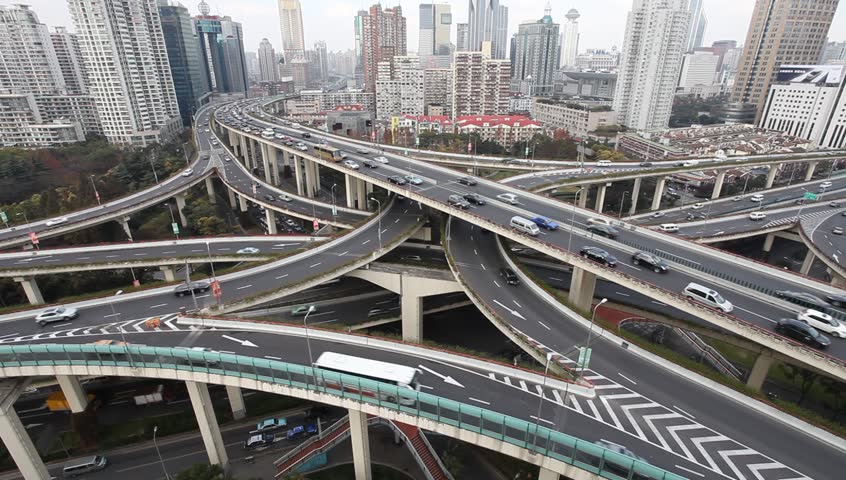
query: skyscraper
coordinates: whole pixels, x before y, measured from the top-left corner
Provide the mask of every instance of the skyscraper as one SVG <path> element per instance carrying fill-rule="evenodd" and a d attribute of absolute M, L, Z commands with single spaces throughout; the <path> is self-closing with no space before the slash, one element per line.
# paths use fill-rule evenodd
<path fill-rule="evenodd" d="M 561 27 L 562 32 L 561 39 L 560 66 L 564 66 L 571 67 L 576 65 L 576 58 L 578 54 L 579 34 L 579 27 L 578 20 L 580 16 L 579 12 L 574 8 L 569 10 L 565 16 L 566 20 Z"/>
<path fill-rule="evenodd" d="M 430 3 L 419 5 L 419 23 L 420 21 L 418 54 L 423 61 L 425 57 L 436 55 L 441 56 L 446 55 L 450 55 L 450 32 L 452 21 L 451 8 L 449 4 L 441 4 Z"/>
<path fill-rule="evenodd" d="M 166 46 L 172 79 L 182 121 L 185 126 L 191 125 L 194 112 L 199 108 L 201 98 L 209 92 L 209 87 L 203 71 L 199 43 L 191 16 L 186 8 L 178 2 L 172 2 L 168 0 L 159 0 L 159 10 L 164 38 Z"/>
<path fill-rule="evenodd" d="M 88 93 L 87 78 L 85 71 L 79 44 L 79 38 L 74 34 L 70 33 L 63 27 L 56 27 L 53 33 L 50 34 L 53 47 L 57 57 L 62 75 L 64 79 L 67 93 L 76 95 Z"/>
<path fill-rule="evenodd" d="M 628 16 L 613 108 L 617 113 L 618 122 L 632 129 L 645 130 L 660 129 L 668 126 L 681 60 L 687 44 L 690 13 L 687 0 L 635 0 Z"/>
<path fill-rule="evenodd" d="M 510 60 L 490 59 L 490 43 L 486 42 L 482 45 L 483 51 L 469 52 L 456 52 L 453 65 L 452 86 L 453 95 L 452 106 L 452 119 L 465 115 L 499 115 L 508 113 L 511 73 Z"/>
<path fill-rule="evenodd" d="M 539 95 L 551 93 L 553 88 L 553 72 L 558 68 L 559 48 L 559 25 L 553 22 L 550 9 L 547 9 L 542 19 L 532 22 L 525 22 L 519 25 L 518 30 L 514 37 L 515 49 L 512 61 L 512 80 L 521 86 L 520 91 L 530 95 Z"/>
<path fill-rule="evenodd" d="M 305 50 L 304 33 L 300 0 L 278 0 L 278 4 L 280 24 L 280 28 L 282 36 L 282 46 L 286 59 L 290 61 L 294 58 L 303 56 Z"/>
<path fill-rule="evenodd" d="M 456 40 L 456 51 L 469 51 L 469 23 L 457 23 L 456 26 L 457 35 Z"/>
<path fill-rule="evenodd" d="M 267 38 L 263 38 L 260 43 L 257 54 L 258 55 L 259 69 L 260 74 L 259 77 L 261 82 L 273 82 L 277 80 L 276 55 L 272 46 Z"/>
<path fill-rule="evenodd" d="M 46 95 L 66 92 L 65 83 L 47 26 L 39 21 L 35 12 L 25 5 L 13 5 L 9 6 L 0 6 L 0 61 L 0 89 L 8 90 L 14 93 L 28 93 Z"/>
<path fill-rule="evenodd" d="M 702 46 L 705 31 L 707 27 L 707 19 L 704 12 L 704 0 L 690 0 L 689 8 L 691 13 L 691 19 L 687 45 L 687 51 L 691 51 Z"/>
<path fill-rule="evenodd" d="M 508 8 L 499 4 L 499 0 L 469 0 L 468 11 L 469 24 L 468 31 L 468 51 L 481 51 L 483 41 L 490 41 L 492 58 L 499 59 L 506 58 L 506 52 L 508 48 L 507 28 L 508 18 Z"/>
<path fill-rule="evenodd" d="M 491 42 L 491 54 L 493 59 L 504 59 L 508 58 L 509 46 L 510 44 L 508 36 L 508 7 L 500 4 L 497 9 L 494 18 L 494 24 Z"/>
<path fill-rule="evenodd" d="M 242 27 L 240 23 L 232 21 L 231 17 L 223 16 L 209 15 L 210 9 L 206 1 L 201 1 L 199 5 L 200 15 L 194 18 L 196 30 L 199 37 L 204 73 L 208 81 L 211 91 L 221 93 L 245 92 L 248 86 Z"/>
<path fill-rule="evenodd" d="M 732 102 L 752 104 L 756 106 L 756 123 L 760 118 L 766 97 L 780 65 L 813 65 L 819 60 L 834 15 L 838 4 L 838 0 L 757 0 L 755 6 L 740 61 L 732 93 Z"/>
<path fill-rule="evenodd" d="M 319 40 L 314 45 L 314 62 L 316 65 L 317 77 L 320 82 L 324 82 L 327 80 L 329 73 L 328 53 L 325 41 Z"/>
<path fill-rule="evenodd" d="M 393 116 L 406 115 L 424 115 L 424 72 L 420 67 L 420 59 L 416 56 L 396 56 L 390 61 L 380 62 L 376 87 L 376 97 L 377 117 L 381 119 L 388 119 Z"/>
<path fill-rule="evenodd" d="M 380 4 L 371 5 L 368 13 L 361 17 L 362 23 L 362 64 L 365 92 L 375 92 L 378 62 L 389 61 L 395 56 L 405 56 L 407 52 L 406 43 L 406 20 L 402 13 L 402 7 L 387 8 L 383 10 Z"/>
<path fill-rule="evenodd" d="M 69 8 L 80 42 L 80 47 L 88 75 L 90 91 L 94 97 L 105 137 L 112 143 L 142 145 L 170 140 L 183 128 L 173 83 L 156 0 L 68 0 Z"/>

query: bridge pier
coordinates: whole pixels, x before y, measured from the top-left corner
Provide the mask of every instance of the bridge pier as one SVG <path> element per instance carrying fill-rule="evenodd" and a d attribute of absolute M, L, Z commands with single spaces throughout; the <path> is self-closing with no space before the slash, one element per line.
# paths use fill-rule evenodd
<path fill-rule="evenodd" d="M 228 188 L 226 188 L 231 208 L 234 209 L 237 207 L 237 201 L 235 193 L 232 189 Z"/>
<path fill-rule="evenodd" d="M 349 421 L 350 425 L 350 434 L 353 456 L 355 476 L 355 480 L 372 480 L 371 468 L 370 451 L 367 416 L 364 412 L 353 410 L 348 410 Z"/>
<path fill-rule="evenodd" d="M 368 204 L 367 199 L 366 182 L 361 179 L 356 179 L 356 188 L 358 209 L 363 210 L 368 210 Z"/>
<path fill-rule="evenodd" d="M 769 172 L 768 172 L 764 189 L 768 189 L 772 188 L 772 187 L 780 166 L 779 164 L 771 164 Z"/>
<path fill-rule="evenodd" d="M 130 218 L 129 216 L 125 216 L 120 219 L 117 220 L 118 222 L 122 227 L 127 236 L 127 237 L 130 242 L 133 241 L 132 232 L 131 234 L 131 229 L 128 222 L 129 222 Z"/>
<path fill-rule="evenodd" d="M 726 173 L 724 170 L 719 172 L 715 180 L 714 186 L 711 197 L 712 200 L 719 198 L 721 193 L 722 188 L 725 180 Z"/>
<path fill-rule="evenodd" d="M 241 388 L 234 386 L 226 386 L 226 392 L 229 402 L 232 414 L 235 420 L 243 419 L 246 415 L 246 410 Z"/>
<path fill-rule="evenodd" d="M 267 184 L 273 185 L 272 174 L 270 163 L 270 149 L 274 148 L 262 142 L 260 143 L 261 149 L 262 163 L 264 171 L 264 177 Z"/>
<path fill-rule="evenodd" d="M 175 269 L 171 266 L 160 266 L 159 269 L 163 272 L 166 282 L 172 282 L 176 281 Z"/>
<path fill-rule="evenodd" d="M 183 194 L 178 194 L 174 197 L 176 201 L 177 206 L 181 224 L 183 228 L 188 228 L 188 220 L 184 213 L 184 209 L 186 204 L 186 196 L 183 192 Z"/>
<path fill-rule="evenodd" d="M 760 391 L 763 384 L 774 361 L 774 359 L 772 355 L 766 352 L 762 352 L 756 359 L 754 364 L 745 384 L 756 391 Z"/>
<path fill-rule="evenodd" d="M 809 162 L 805 173 L 804 181 L 806 181 L 806 182 L 811 180 L 815 171 L 818 162 Z"/>
<path fill-rule="evenodd" d="M 207 177 L 205 180 L 205 184 L 209 201 L 212 204 L 216 204 L 216 199 L 214 183 L 212 177 Z"/>
<path fill-rule="evenodd" d="M 800 274 L 806 275 L 809 273 L 810 269 L 813 264 L 816 257 L 814 253 L 809 249 L 806 255 L 802 265 L 800 269 Z"/>
<path fill-rule="evenodd" d="M 239 208 L 242 213 L 248 211 L 248 208 L 246 198 L 243 194 L 238 194 Z"/>
<path fill-rule="evenodd" d="M 38 286 L 34 277 L 15 277 L 14 281 L 20 283 L 24 290 L 26 297 L 31 305 L 39 305 L 45 303 L 43 296 Z"/>
<path fill-rule="evenodd" d="M 539 473 L 538 480 L 559 480 L 559 474 L 553 471 L 546 468 L 541 467 Z"/>
<path fill-rule="evenodd" d="M 0 437 L 22 476 L 26 480 L 48 480 L 52 478 L 25 428 L 13 407 L 20 393 L 21 382 L 8 380 L 0 384 L 0 429 Z"/>
<path fill-rule="evenodd" d="M 239 135 L 240 142 L 240 153 L 241 159 L 246 167 L 249 169 L 251 168 L 250 165 L 249 158 L 247 150 L 247 146 L 246 137 L 243 135 Z"/>
<path fill-rule="evenodd" d="M 404 274 L 401 279 L 401 310 L 402 336 L 404 341 L 418 343 L 422 341 L 423 337 L 423 307 L 422 302 L 424 295 L 422 295 L 414 281 L 415 280 Z"/>
<path fill-rule="evenodd" d="M 61 375 L 57 375 L 56 378 L 59 385 L 72 412 L 77 413 L 84 412 L 88 405 L 88 400 L 85 392 L 80 382 L 78 376 Z"/>
<path fill-rule="evenodd" d="M 657 179 L 655 188 L 650 209 L 652 212 L 659 209 L 666 183 L 666 176 L 662 176 Z"/>
<path fill-rule="evenodd" d="M 830 283 L 833 286 L 841 288 L 846 288 L 846 278 L 845 278 L 837 272 L 827 268 L 829 274 L 830 274 L 832 279 Z"/>
<path fill-rule="evenodd" d="M 602 213 L 606 194 L 607 188 L 610 183 L 606 183 L 604 184 L 598 185 L 598 187 L 595 205 L 595 209 L 597 213 Z"/>
<path fill-rule="evenodd" d="M 291 159 L 294 165 L 295 180 L 297 188 L 297 194 L 300 196 L 304 196 L 305 189 L 303 188 L 304 179 L 302 163 L 300 157 L 292 154 Z"/>
<path fill-rule="evenodd" d="M 573 268 L 570 287 L 568 295 L 568 299 L 575 307 L 584 311 L 590 310 L 594 295 L 596 280 L 596 275 L 583 269 L 574 266 Z"/>
<path fill-rule="evenodd" d="M 190 381 L 185 381 L 186 385 L 199 428 L 209 459 L 209 464 L 219 465 L 226 470 L 228 463 L 228 459 L 225 447 L 215 415 L 213 406 L 206 383 Z"/>
<path fill-rule="evenodd" d="M 575 195 L 579 198 L 573 200 L 577 202 L 577 206 L 581 208 L 586 208 L 587 202 L 588 192 L 589 186 L 582 190 Z"/>
<path fill-rule="evenodd" d="M 282 178 L 280 174 L 279 167 L 279 156 L 280 150 L 272 146 L 268 148 L 271 153 L 271 159 L 270 159 L 272 171 L 273 179 L 272 184 L 277 186 L 281 184 Z"/>
<path fill-rule="evenodd" d="M 774 241 L 775 237 L 774 233 L 768 233 L 765 238 L 765 241 L 762 249 L 765 254 L 769 254 L 772 248 Z"/>
<path fill-rule="evenodd" d="M 305 174 L 306 192 L 306 196 L 309 198 L 314 198 L 315 194 L 315 173 L 314 169 L 315 163 L 303 158 Z"/>
<path fill-rule="evenodd" d="M 259 142 L 251 138 L 249 139 L 250 146 L 250 150 L 251 164 L 251 168 L 257 168 L 259 164 Z"/>
<path fill-rule="evenodd" d="M 640 190 L 642 181 L 642 177 L 639 177 L 634 180 L 634 183 L 630 199 L 631 199 L 631 205 L 628 212 L 628 215 L 633 215 L 636 213 Z"/>
<path fill-rule="evenodd" d="M 267 224 L 268 234 L 272 235 L 276 235 L 278 232 L 276 224 L 276 212 L 269 208 L 266 208 L 265 211 L 266 220 Z"/>

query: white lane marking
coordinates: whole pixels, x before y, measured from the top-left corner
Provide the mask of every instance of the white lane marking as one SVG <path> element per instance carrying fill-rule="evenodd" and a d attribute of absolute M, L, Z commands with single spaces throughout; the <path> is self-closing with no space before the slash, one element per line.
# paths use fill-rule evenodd
<path fill-rule="evenodd" d="M 555 277 L 547 277 L 551 280 L 558 281 L 563 281 L 563 279 Z"/>
<path fill-rule="evenodd" d="M 530 418 L 546 423 L 550 425 L 555 425 L 554 422 L 541 418 L 535 417 L 537 416 L 532 415 Z"/>
<path fill-rule="evenodd" d="M 522 306 L 515 300 L 511 300 L 520 308 L 522 308 Z"/>
<path fill-rule="evenodd" d="M 105 318 L 112 317 L 120 315 L 120 313 L 112 313 L 114 314 L 109 314 L 102 316 Z"/>
<path fill-rule="evenodd" d="M 163 251 L 162 254 L 171 254 L 176 253 L 176 251 Z"/>
<path fill-rule="evenodd" d="M 154 305 L 149 307 L 150 309 L 157 308 L 169 305 L 166 303 L 162 304 L 160 304 Z"/>
<path fill-rule="evenodd" d="M 652 300 L 651 303 L 653 303 L 660 306 L 666 306 L 668 305 L 657 301 Z"/>
<path fill-rule="evenodd" d="M 235 288 L 238 290 L 244 289 L 248 288 L 252 286 L 252 284 L 248 284 L 250 285 L 247 285 Z"/>
<path fill-rule="evenodd" d="M 282 358 L 273 356 L 265 355 L 264 357 L 269 359 L 276 360 L 282 360 Z"/>
<path fill-rule="evenodd" d="M 539 324 L 548 330 L 551 330 L 550 327 L 549 327 L 542 322 L 538 321 Z"/>
<path fill-rule="evenodd" d="M 628 294 L 620 292 L 614 292 L 618 295 L 628 297 L 631 295 L 629 294 Z"/>
<path fill-rule="evenodd" d="M 369 238 L 367 241 L 366 239 L 366 241 L 361 244 L 364 245 L 365 245 L 371 241 Z"/>
<path fill-rule="evenodd" d="M 322 262 L 318 262 L 318 263 L 312 265 L 308 268 L 313 268 L 322 264 Z"/>
<path fill-rule="evenodd" d="M 106 258 L 116 258 L 119 256 L 117 255 L 107 255 Z"/>
<path fill-rule="evenodd" d="M 484 265 L 485 264 L 480 264 L 482 269 L 486 271 L 486 269 Z"/>
<path fill-rule="evenodd" d="M 471 397 L 468 397 L 469 400 L 473 401 L 486 405 L 490 405 L 490 402 L 489 402 Z"/>
<path fill-rule="evenodd" d="M 421 384 L 418 384 L 421 388 L 430 389 L 430 390 L 434 388 L 434 387 L 429 386 Z"/>
<path fill-rule="evenodd" d="M 618 375 L 635 385 L 637 385 L 637 383 L 624 375 L 623 374 L 618 372 Z"/>
<path fill-rule="evenodd" d="M 349 251 L 345 251 L 343 252 L 338 254 L 338 256 L 344 256 L 349 253 Z"/>
<path fill-rule="evenodd" d="M 502 288 L 501 287 L 495 279 L 493 282 L 498 288 Z"/>
<path fill-rule="evenodd" d="M 673 465 L 677 468 L 684 471 L 704 478 L 705 476 L 704 474 L 697 472 L 679 465 Z"/>
<path fill-rule="evenodd" d="M 279 276 L 275 277 L 276 280 L 281 279 L 286 277 L 290 274 L 286 274 Z"/>
<path fill-rule="evenodd" d="M 210 294 L 205 294 L 207 295 L 196 296 L 195 298 L 199 299 L 206 298 L 210 296 Z"/>
<path fill-rule="evenodd" d="M 474 254 L 478 256 L 478 253 L 476 249 L 474 249 Z"/>
<path fill-rule="evenodd" d="M 675 405 L 673 405 L 673 409 L 674 408 L 683 414 L 691 418 L 691 419 L 695 419 L 696 417 L 677 406 Z"/>
<path fill-rule="evenodd" d="M 91 258 L 92 257 L 77 257 L 78 260 L 87 260 Z"/>
<path fill-rule="evenodd" d="M 133 255 L 138 256 L 144 256 L 148 254 L 146 253 L 136 253 Z"/>
<path fill-rule="evenodd" d="M 619 264 L 630 268 L 639 271 L 643 270 L 642 269 L 632 265 L 630 265 L 624 262 L 620 262 Z"/>
<path fill-rule="evenodd" d="M 529 392 L 528 388 L 524 380 L 519 380 L 520 388 L 525 391 L 528 392 Z"/>
<path fill-rule="evenodd" d="M 752 311 L 739 307 L 736 306 L 737 309 L 748 313 L 754 315 L 758 317 L 766 320 L 772 323 L 777 323 L 776 321 L 772 320 L 769 318 L 761 315 Z"/>

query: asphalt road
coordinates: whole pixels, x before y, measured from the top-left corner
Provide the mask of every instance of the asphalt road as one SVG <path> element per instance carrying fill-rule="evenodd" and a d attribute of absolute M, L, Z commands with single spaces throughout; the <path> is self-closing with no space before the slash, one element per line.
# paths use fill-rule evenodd
<path fill-rule="evenodd" d="M 844 266 L 846 247 L 846 240 L 843 233 L 834 234 L 834 229 L 839 226 L 841 230 L 846 228 L 846 210 L 839 210 L 830 212 L 826 217 L 818 218 L 818 223 L 814 226 L 810 228 L 809 236 L 813 241 L 815 246 L 821 250 L 828 258 L 828 262 L 833 262 L 840 266 L 842 271 Z"/>
<path fill-rule="evenodd" d="M 763 230 L 783 225 L 786 229 L 796 223 L 797 215 L 799 215 L 803 221 L 828 216 L 835 212 L 839 213 L 840 209 L 831 206 L 826 202 L 819 204 L 786 207 L 773 211 L 763 211 L 766 217 L 760 220 L 752 220 L 749 214 L 734 215 L 687 223 L 679 223 L 679 230 L 675 235 L 693 240 L 704 239 L 717 239 L 721 237 L 730 237 L 739 238 L 740 234 L 747 233 L 752 236 Z"/>

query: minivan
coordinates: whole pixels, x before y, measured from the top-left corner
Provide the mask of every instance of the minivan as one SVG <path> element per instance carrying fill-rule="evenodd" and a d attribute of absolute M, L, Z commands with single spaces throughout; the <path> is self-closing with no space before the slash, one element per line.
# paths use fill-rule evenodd
<path fill-rule="evenodd" d="M 717 292 L 709 288 L 692 282 L 687 285 L 683 291 L 683 293 L 686 297 L 704 304 L 721 310 L 726 313 L 729 313 L 733 311 L 733 305 L 729 301 L 725 299 Z"/>
<path fill-rule="evenodd" d="M 600 167 L 605 167 L 613 165 L 611 164 L 613 163 L 609 160 L 601 160 L 597 162 L 597 166 Z"/>
<path fill-rule="evenodd" d="M 63 470 L 63 476 L 68 477 L 72 477 L 101 470 L 107 466 L 108 462 L 106 458 L 100 455 L 96 455 L 67 461 L 64 465 Z"/>
<path fill-rule="evenodd" d="M 672 233 L 676 232 L 680 229 L 679 228 L 677 224 L 667 223 L 669 224 L 663 224 L 659 225 L 659 230 L 666 233 Z"/>
<path fill-rule="evenodd" d="M 510 226 L 516 230 L 531 236 L 537 236 L 540 232 L 538 226 L 532 221 L 522 217 L 518 216 L 513 216 L 510 222 Z"/>
<path fill-rule="evenodd" d="M 754 202 L 762 202 L 764 198 L 764 195 L 760 194 L 755 194 L 750 197 L 750 200 Z"/>

